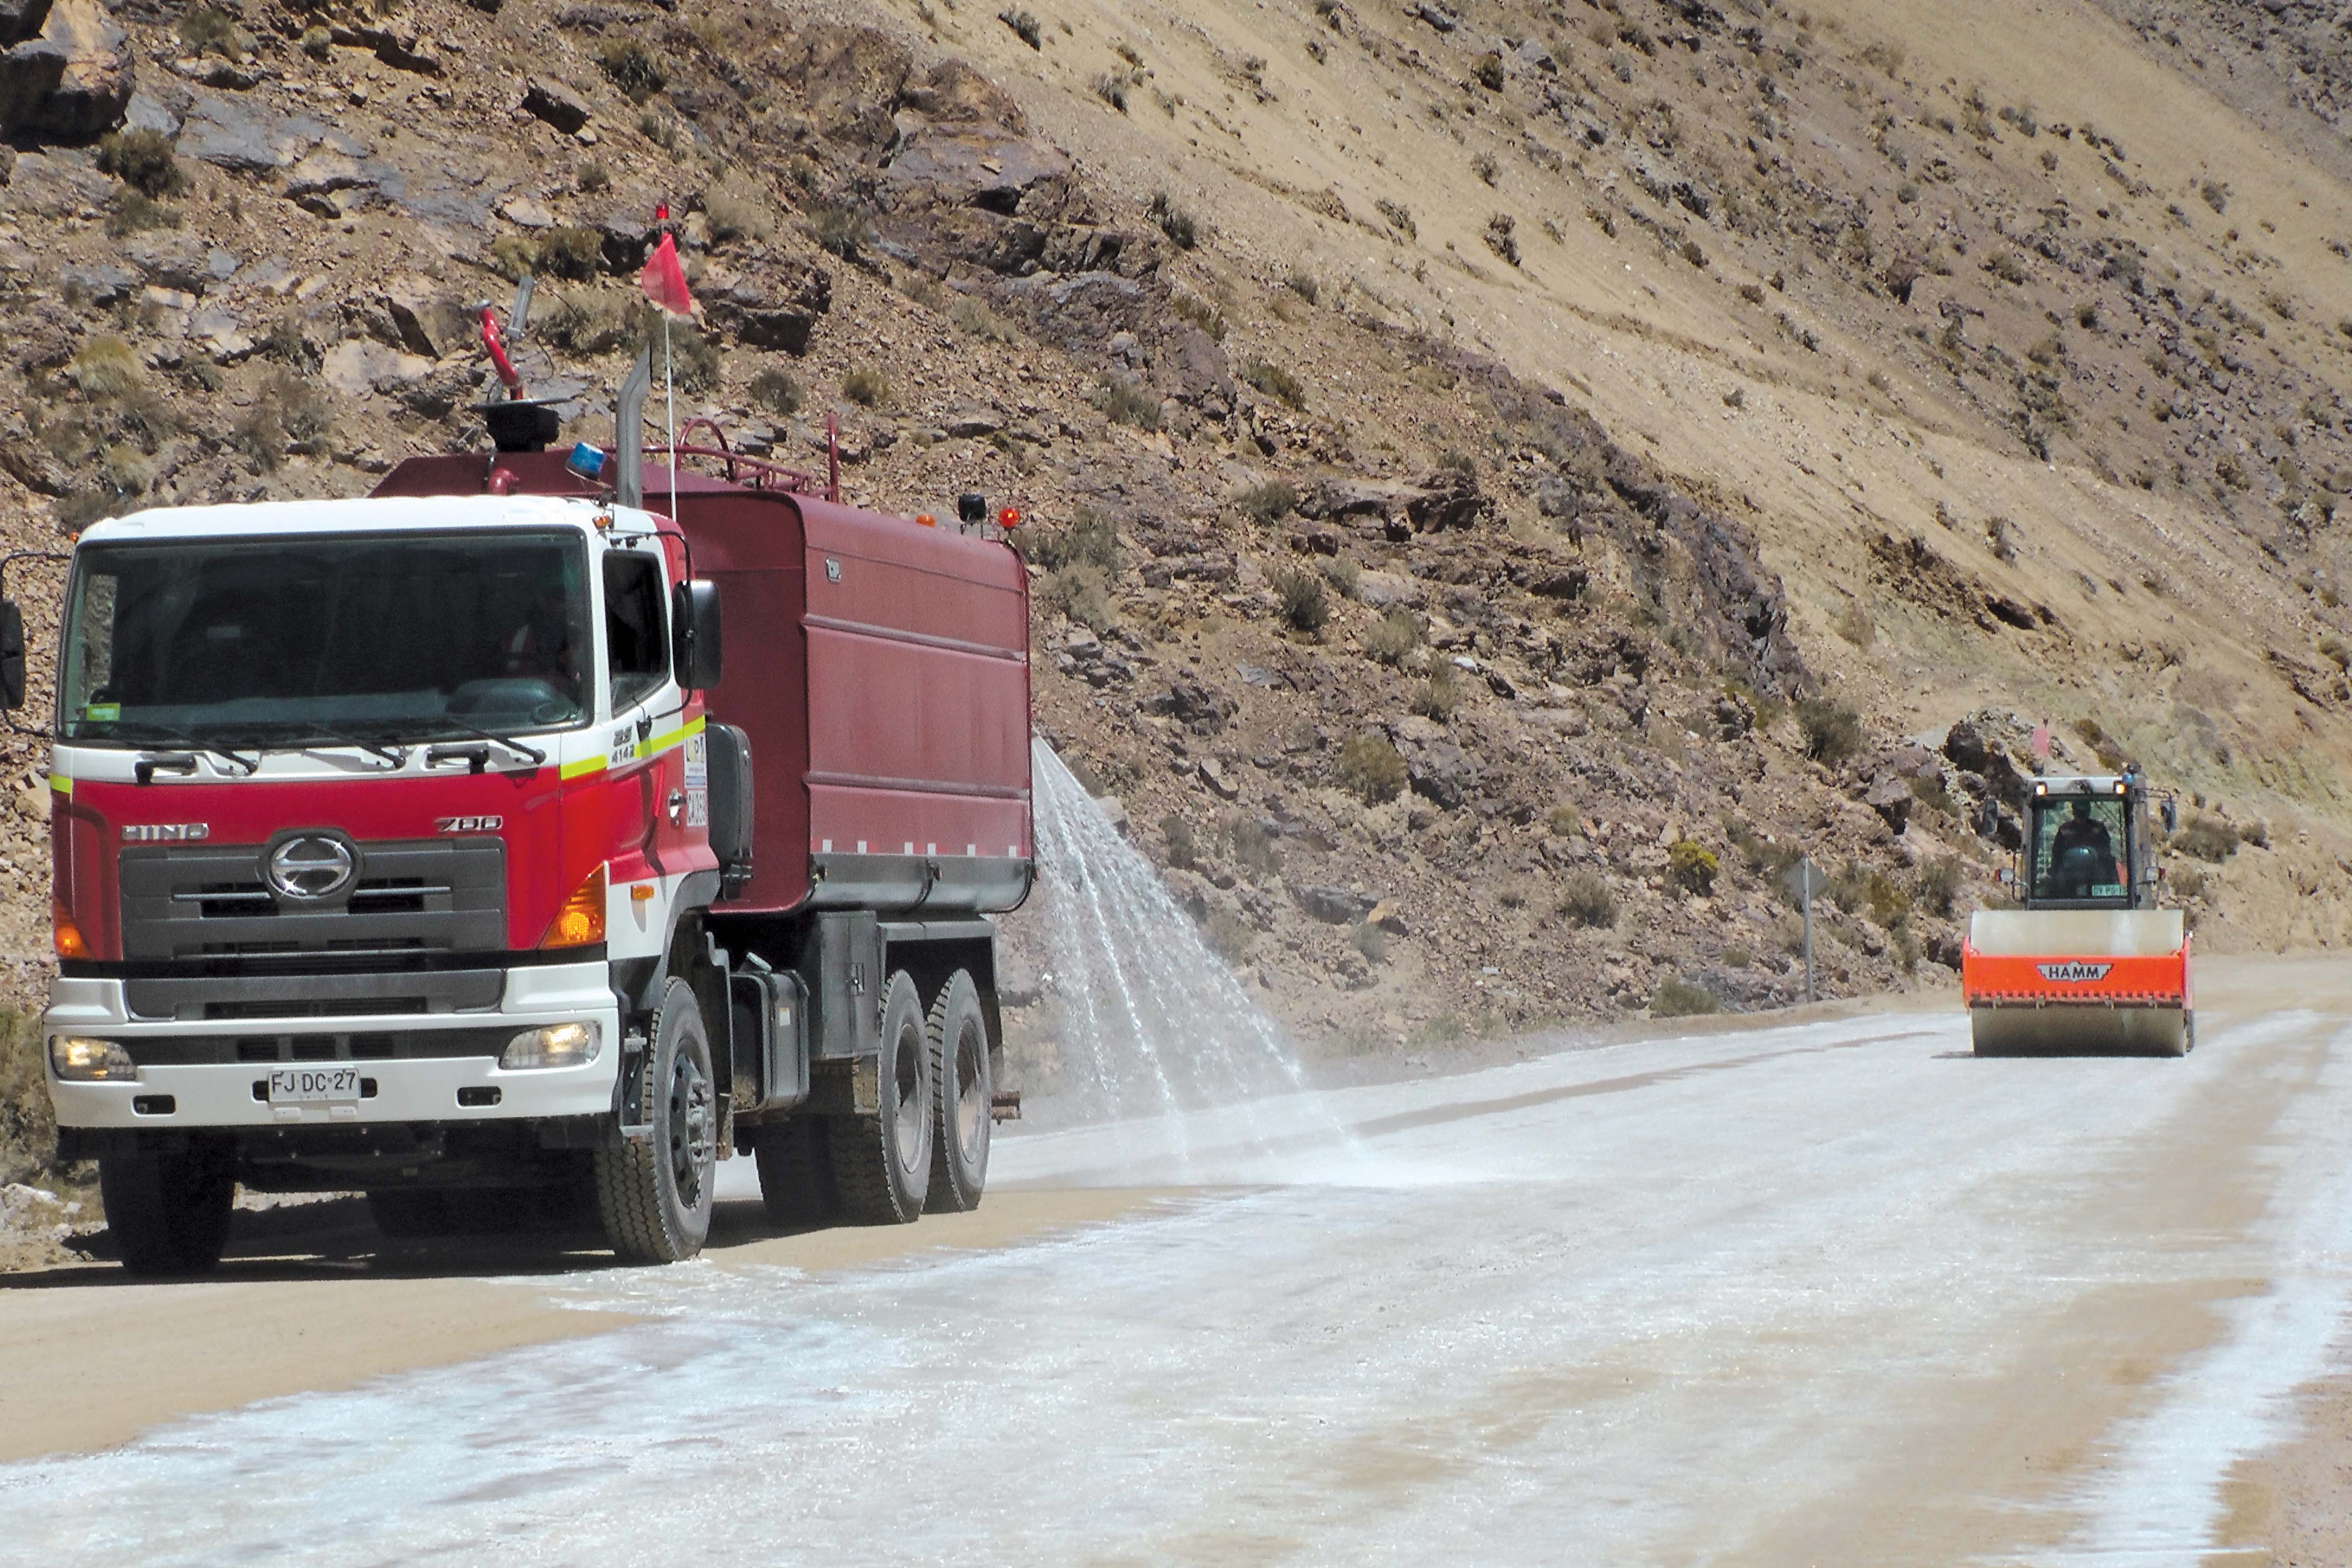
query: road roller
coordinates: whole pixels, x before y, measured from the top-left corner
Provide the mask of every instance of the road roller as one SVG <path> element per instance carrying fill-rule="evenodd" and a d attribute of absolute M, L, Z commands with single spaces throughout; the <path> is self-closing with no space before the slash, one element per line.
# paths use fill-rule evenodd
<path fill-rule="evenodd" d="M 2001 879 L 2016 896 L 2016 908 L 1975 910 L 1962 950 L 1961 979 L 1975 1052 L 1979 1056 L 2111 1052 L 2181 1057 L 2195 1046 L 2189 934 L 2180 909 L 2160 908 L 2152 792 L 2136 770 L 2118 774 L 2035 777 L 2028 783 L 2020 863 Z M 2168 824 L 2177 809 L 2168 796 L 2160 806 Z"/>

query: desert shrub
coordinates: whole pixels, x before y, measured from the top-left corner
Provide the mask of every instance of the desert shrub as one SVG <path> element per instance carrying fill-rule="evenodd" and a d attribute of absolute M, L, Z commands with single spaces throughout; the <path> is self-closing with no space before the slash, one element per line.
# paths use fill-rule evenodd
<path fill-rule="evenodd" d="M 1160 826 L 1166 847 L 1166 862 L 1171 868 L 1178 869 L 1192 869 L 1198 864 L 1198 843 L 1192 829 L 1185 820 L 1171 812 L 1163 817 Z"/>
<path fill-rule="evenodd" d="M 1114 374 L 1104 378 L 1097 388 L 1097 400 L 1106 416 L 1113 422 L 1146 430 L 1158 430 L 1160 419 L 1160 401 L 1134 378 L 1122 374 Z"/>
<path fill-rule="evenodd" d="M 2218 215 L 2223 215 L 2226 211 L 2231 189 L 2226 183 L 2208 179 L 2202 183 L 2199 191 L 2200 196 L 2210 209 Z"/>
<path fill-rule="evenodd" d="M 1858 648 L 1866 649 L 1874 645 L 1876 630 L 1874 621 L 1857 599 L 1849 603 L 1833 620 L 1832 628 L 1839 636 Z"/>
<path fill-rule="evenodd" d="M 1190 250 L 1196 247 L 1200 238 L 1198 223 L 1190 211 L 1180 205 L 1163 190 L 1154 195 L 1149 208 L 1149 216 L 1166 237 L 1181 249 Z"/>
<path fill-rule="evenodd" d="M 2242 842 L 2261 848 L 2268 848 L 2270 841 L 2267 824 L 2259 820 L 2241 826 L 2239 835 Z"/>
<path fill-rule="evenodd" d="M 1294 269 L 1285 278 L 1283 285 L 1308 305 L 1318 303 L 1320 288 L 1318 280 L 1311 274 L 1301 270 Z"/>
<path fill-rule="evenodd" d="M 1754 962 L 1753 954 L 1747 947 L 1737 945 L 1732 945 L 1723 948 L 1720 958 L 1726 967 L 1736 969 L 1745 969 L 1750 967 Z"/>
<path fill-rule="evenodd" d="M 2201 814 L 2191 818 L 2174 837 L 2173 843 L 2183 852 L 2211 863 L 2220 863 L 2236 853 L 2241 840 L 2239 829 L 2215 816 Z"/>
<path fill-rule="evenodd" d="M 726 241 L 740 238 L 765 240 L 772 234 L 773 221 L 768 206 L 755 195 L 732 188 L 723 187 L 709 194 L 703 209 L 710 236 L 714 240 Z"/>
<path fill-rule="evenodd" d="M 1324 581 L 1340 598 L 1352 601 L 1357 597 L 1361 575 L 1361 568 L 1354 559 L 1342 555 L 1324 559 L 1318 567 Z"/>
<path fill-rule="evenodd" d="M 186 177 L 176 161 L 174 142 L 159 132 L 149 128 L 131 128 L 109 134 L 100 141 L 97 156 L 98 168 L 148 197 L 158 198 L 178 195 L 187 188 Z"/>
<path fill-rule="evenodd" d="M 1245 816 L 1236 816 L 1226 826 L 1226 837 L 1232 858 L 1237 868 L 1259 880 L 1270 879 L 1280 873 L 1280 859 L 1277 841 L 1259 822 Z"/>
<path fill-rule="evenodd" d="M 1385 198 L 1381 198 L 1375 201 L 1375 208 L 1388 224 L 1410 239 L 1417 239 L 1417 226 L 1410 209 L 1402 204 Z"/>
<path fill-rule="evenodd" d="M 1911 910 L 1911 898 L 1883 872 L 1874 870 L 1867 876 L 1864 889 L 1872 919 L 1882 927 L 1891 930 L 1906 923 Z"/>
<path fill-rule="evenodd" d="M 1213 340 L 1222 341 L 1226 335 L 1228 325 L 1223 312 L 1210 300 L 1196 293 L 1182 289 L 1173 294 L 1170 306 L 1177 316 L 1198 326 Z"/>
<path fill-rule="evenodd" d="M 612 182 L 608 167 L 601 158 L 592 157 L 583 161 L 575 167 L 575 186 L 583 194 L 595 194 L 607 189 Z"/>
<path fill-rule="evenodd" d="M 805 226 L 808 236 L 820 248 L 846 261 L 856 261 L 864 250 L 873 243 L 873 232 L 862 213 L 854 207 L 829 204 L 811 208 Z"/>
<path fill-rule="evenodd" d="M 136 353 L 123 338 L 109 334 L 91 338 L 84 342 L 68 363 L 68 377 L 86 397 L 94 402 L 114 401 L 125 396 L 144 385 L 146 373 Z"/>
<path fill-rule="evenodd" d="M 1575 805 L 1563 802 L 1551 806 L 1545 818 L 1547 830 L 1555 837 L 1570 838 L 1579 836 L 1582 830 L 1582 815 Z"/>
<path fill-rule="evenodd" d="M 1071 565 L 1085 565 L 1106 573 L 1116 569 L 1119 559 L 1119 544 L 1115 524 L 1105 511 L 1082 502 L 1074 509 L 1069 522 L 1058 529 L 1024 528 L 1018 536 L 1018 545 L 1025 558 L 1051 573 Z"/>
<path fill-rule="evenodd" d="M 1919 868 L 1916 882 L 1916 895 L 1918 902 L 1935 915 L 1948 917 L 1952 914 L 1957 898 L 1963 882 L 1964 868 L 1958 856 L 1946 855 L 1928 861 Z"/>
<path fill-rule="evenodd" d="M 1362 635 L 1361 645 L 1364 654 L 1379 664 L 1396 666 L 1422 642 L 1423 633 L 1418 618 L 1402 605 L 1392 605 Z"/>
<path fill-rule="evenodd" d="M 1123 115 L 1128 111 L 1128 95 L 1129 84 L 1125 76 L 1104 73 L 1094 78 L 1090 85 L 1092 92 L 1102 101 Z"/>
<path fill-rule="evenodd" d="M 1693 840 L 1680 839 L 1668 846 L 1668 876 L 1672 885 L 1682 891 L 1700 896 L 1710 895 L 1720 868 L 1717 856 Z"/>
<path fill-rule="evenodd" d="M 945 313 L 952 325 L 966 334 L 987 342 L 1011 342 L 1016 335 L 1013 329 L 979 300 L 960 296 L 949 303 Z"/>
<path fill-rule="evenodd" d="M 1294 409 L 1304 409 L 1306 402 L 1305 386 L 1297 377 L 1286 370 L 1263 359 L 1255 359 L 1244 363 L 1238 373 L 1242 380 L 1265 395 L 1275 397 Z"/>
<path fill-rule="evenodd" d="M 1379 734 L 1367 732 L 1350 738 L 1342 746 L 1338 765 L 1339 786 L 1373 805 L 1397 798 L 1408 783 L 1408 768 L 1402 755 L 1389 741 Z"/>
<path fill-rule="evenodd" d="M 1249 928 L 1230 911 L 1220 908 L 1211 910 L 1202 928 L 1202 939 L 1211 949 L 1229 963 L 1237 963 L 1246 954 L 1255 938 Z"/>
<path fill-rule="evenodd" d="M 1489 53 L 1476 58 L 1472 66 L 1472 78 L 1481 86 L 1491 91 L 1501 91 L 1505 84 L 1506 76 L 1503 59 L 1498 53 Z"/>
<path fill-rule="evenodd" d="M 251 51 L 256 41 L 239 27 L 233 15 L 210 6 L 198 6 L 184 13 L 174 28 L 182 44 L 195 55 L 214 54 L 233 58 Z"/>
<path fill-rule="evenodd" d="M 1357 952 L 1370 963 L 1383 963 L 1388 956 L 1390 938 L 1387 932 L 1379 926 L 1369 922 L 1361 922 L 1355 927 L 1351 936 Z"/>
<path fill-rule="evenodd" d="M 602 239 L 596 230 L 582 226 L 561 226 L 548 230 L 537 242 L 537 268 L 558 278 L 577 281 L 591 280 L 602 271 Z"/>
<path fill-rule="evenodd" d="M 801 383 L 788 371 L 775 367 L 764 368 L 754 375 L 748 387 L 750 396 L 754 405 L 780 416 L 788 416 L 797 413 L 802 405 L 804 395 Z"/>
<path fill-rule="evenodd" d="M 887 401 L 892 388 L 889 379 L 879 368 L 870 365 L 860 365 L 853 368 L 844 375 L 841 387 L 844 395 L 863 406 L 873 407 Z"/>
<path fill-rule="evenodd" d="M 2352 669 L 2352 645 L 2333 632 L 2321 637 L 2317 645 L 2318 652 L 2337 665 L 2340 669 Z"/>
<path fill-rule="evenodd" d="M 1429 675 L 1415 687 L 1410 701 L 1411 711 L 1440 722 L 1448 721 L 1461 700 L 1461 691 L 1452 665 L 1440 662 L 1433 668 Z"/>
<path fill-rule="evenodd" d="M 1510 214 L 1497 212 L 1490 216 L 1482 231 L 1482 239 L 1491 252 L 1512 267 L 1518 267 L 1520 260 L 1520 253 L 1515 236 L 1516 221 Z"/>
<path fill-rule="evenodd" d="M 1715 996 L 1702 986 L 1671 976 L 1659 984 L 1651 1001 L 1650 1011 L 1654 1017 L 1664 1018 L 1712 1015 L 1720 1011 L 1720 1004 Z"/>
<path fill-rule="evenodd" d="M 1907 926 L 1896 926 L 1889 931 L 1888 944 L 1891 956 L 1905 973 L 1909 974 L 1916 970 L 1923 951 L 1921 941 Z"/>
<path fill-rule="evenodd" d="M 1048 611 L 1062 615 L 1070 621 L 1097 632 L 1107 630 L 1113 622 L 1106 575 L 1098 567 L 1076 563 L 1047 574 L 1040 584 L 1036 598 Z"/>
<path fill-rule="evenodd" d="M 2194 868 L 2184 868 L 2175 872 L 2168 872 L 2167 881 L 2171 889 L 2181 899 L 2196 899 L 2203 897 L 2209 889 L 2209 879 L 2208 874 Z"/>
<path fill-rule="evenodd" d="M 1295 510 L 1299 499 L 1296 489 L 1285 479 L 1274 479 L 1244 489 L 1235 496 L 1235 503 L 1244 513 L 1261 525 L 1271 525 Z"/>
<path fill-rule="evenodd" d="M 331 58 L 332 46 L 332 31 L 323 25 L 314 24 L 304 28 L 299 38 L 299 44 L 305 55 L 315 60 L 323 61 Z"/>
<path fill-rule="evenodd" d="M 2087 744 L 2101 766 L 2111 772 L 2120 772 L 2126 760 L 2117 742 L 2106 733 L 2095 719 L 2085 717 L 2076 721 L 2073 727 L 2076 735 Z"/>
<path fill-rule="evenodd" d="M 1034 50 L 1042 51 L 1043 29 L 1037 18 L 1027 10 L 1009 8 L 999 13 L 997 19 Z"/>
<path fill-rule="evenodd" d="M 667 81 L 656 59 L 639 41 L 624 37 L 607 42 L 599 52 L 599 65 L 606 78 L 634 103 L 642 104 L 663 90 Z"/>
<path fill-rule="evenodd" d="M 1296 567 L 1285 567 L 1273 574 L 1270 579 L 1283 621 L 1295 631 L 1308 634 L 1318 633 L 1328 622 L 1329 610 L 1324 582 L 1318 574 Z"/>
<path fill-rule="evenodd" d="M 1563 882 L 1557 908 L 1560 916 L 1578 927 L 1598 929 L 1612 928 L 1619 915 L 1617 899 L 1601 874 L 1589 869 L 1571 873 Z"/>
<path fill-rule="evenodd" d="M 1482 152 L 1472 158 L 1471 163 L 1474 174 L 1485 184 L 1490 186 L 1496 185 L 1499 178 L 1499 165 L 1491 155 Z"/>
<path fill-rule="evenodd" d="M 1794 709 L 1804 740 L 1805 755 L 1832 767 L 1850 760 L 1862 747 L 1863 734 L 1860 716 L 1854 710 L 1828 698 L 1801 698 Z"/>
<path fill-rule="evenodd" d="M 132 234 L 150 230 L 176 229 L 182 226 L 184 216 L 177 207 L 157 202 L 140 190 L 126 185 L 119 195 L 104 223 L 104 231 L 110 237 L 123 238 Z"/>

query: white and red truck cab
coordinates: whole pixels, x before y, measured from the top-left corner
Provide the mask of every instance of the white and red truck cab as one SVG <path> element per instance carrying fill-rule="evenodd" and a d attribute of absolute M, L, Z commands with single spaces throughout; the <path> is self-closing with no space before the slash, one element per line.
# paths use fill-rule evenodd
<path fill-rule="evenodd" d="M 75 544 L 58 637 L 52 812 L 57 975 L 44 1025 L 62 1157 L 99 1160 L 103 1200 L 129 1265 L 150 1273 L 200 1271 L 220 1257 L 236 1184 L 265 1191 L 363 1191 L 385 1231 L 414 1236 L 536 1203 L 590 1202 L 621 1257 L 649 1261 L 690 1257 L 708 1233 L 715 1159 L 749 1152 L 779 1218 L 892 1221 L 978 1203 L 984 1183 L 999 1038 L 992 913 L 1017 905 L 1032 883 L 1026 574 L 994 529 L 940 529 L 837 505 L 799 476 L 728 458 L 726 479 L 642 467 L 637 486 L 600 485 L 604 453 L 547 451 L 527 437 L 498 452 L 409 460 L 364 499 L 152 510 L 96 525 Z"/>

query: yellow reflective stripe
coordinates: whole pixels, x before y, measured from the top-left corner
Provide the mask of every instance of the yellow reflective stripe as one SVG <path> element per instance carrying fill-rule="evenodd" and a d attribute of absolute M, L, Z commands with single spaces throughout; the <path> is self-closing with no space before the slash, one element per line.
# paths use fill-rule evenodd
<path fill-rule="evenodd" d="M 635 749 L 635 756 L 638 759 L 646 758 L 682 743 L 692 735 L 703 731 L 706 721 L 701 717 L 697 717 L 677 729 L 639 742 Z"/>
<path fill-rule="evenodd" d="M 49 786 L 54 791 L 70 796 L 73 786 L 73 780 L 64 775 L 53 773 L 49 777 Z"/>
<path fill-rule="evenodd" d="M 601 756 L 591 756 L 562 764 L 559 771 L 560 780 L 569 780 L 604 769 L 606 765 L 606 759 Z"/>

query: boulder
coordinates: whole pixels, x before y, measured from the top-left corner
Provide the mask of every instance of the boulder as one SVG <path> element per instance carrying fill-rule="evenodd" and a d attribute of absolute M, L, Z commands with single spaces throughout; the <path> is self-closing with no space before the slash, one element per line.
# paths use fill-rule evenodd
<path fill-rule="evenodd" d="M 1891 831 L 1899 834 L 1904 831 L 1914 799 L 1907 783 L 1899 775 L 1890 773 L 1879 776 L 1864 794 L 1864 801 L 1886 825 Z"/>
<path fill-rule="evenodd" d="M 394 279 L 383 292 L 383 304 L 404 350 L 420 356 L 437 359 L 446 351 L 435 338 L 436 287 L 430 279 L 412 275 L 404 275 Z"/>
<path fill-rule="evenodd" d="M 1222 731 L 1227 721 L 1239 710 L 1237 701 L 1224 693 L 1195 681 L 1178 680 L 1143 703 L 1144 711 L 1173 719 L 1199 734 L 1211 735 Z"/>
<path fill-rule="evenodd" d="M 56 0 L 42 19 L 37 36 L 16 44 L 0 57 L 0 134 L 36 140 L 75 143 L 91 142 L 121 123 L 133 91 L 133 65 L 127 34 L 110 19 L 96 0 Z"/>
<path fill-rule="evenodd" d="M 120 255 L 137 269 L 145 283 L 194 294 L 203 292 L 213 280 L 208 265 L 209 247 L 194 234 L 186 230 L 163 230 L 136 234 L 122 244 Z"/>
<path fill-rule="evenodd" d="M 897 185 L 920 187 L 942 204 L 972 205 L 1010 216 L 1017 210 L 1024 195 L 1034 185 L 1069 174 L 1071 166 L 1066 157 L 1053 146 L 993 127 L 924 125 L 905 139 L 885 172 L 885 180 Z"/>
<path fill-rule="evenodd" d="M 352 338 L 337 344 L 325 354 L 320 376 L 331 390 L 351 396 L 363 396 L 380 391 L 393 391 L 422 378 L 433 368 L 430 361 L 363 339 Z"/>
<path fill-rule="evenodd" d="M 754 271 L 738 277 L 706 277 L 701 299 L 709 321 L 747 345 L 800 353 L 805 352 L 816 321 L 830 309 L 832 283 L 830 273 L 821 267 L 767 262 L 764 256 Z"/>
<path fill-rule="evenodd" d="M 587 124 L 592 113 L 586 101 L 564 84 L 549 78 L 532 78 L 527 84 L 521 102 L 522 110 L 567 135 L 575 134 Z"/>
<path fill-rule="evenodd" d="M 1459 468 L 1441 468 L 1421 481 L 1421 494 L 1406 500 L 1405 511 L 1415 532 L 1431 532 L 1466 527 L 1477 521 L 1488 503 L 1479 491 L 1474 476 Z"/>
<path fill-rule="evenodd" d="M 50 0 L 0 0 L 0 46 L 12 46 L 40 34 L 51 8 Z"/>

